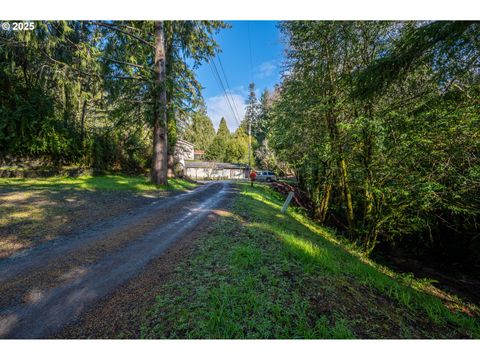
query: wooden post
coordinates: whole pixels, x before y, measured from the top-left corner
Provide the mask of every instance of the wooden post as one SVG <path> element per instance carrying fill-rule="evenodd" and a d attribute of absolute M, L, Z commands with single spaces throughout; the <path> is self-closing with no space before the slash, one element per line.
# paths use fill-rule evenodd
<path fill-rule="evenodd" d="M 285 202 L 282 207 L 281 212 L 281 213 L 285 213 L 294 195 L 294 192 L 290 191 Z"/>

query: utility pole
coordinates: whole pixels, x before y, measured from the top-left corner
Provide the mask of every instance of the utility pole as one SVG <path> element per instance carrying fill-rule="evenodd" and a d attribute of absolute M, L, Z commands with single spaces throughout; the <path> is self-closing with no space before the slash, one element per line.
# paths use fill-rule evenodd
<path fill-rule="evenodd" d="M 251 158 L 251 118 L 249 118 L 248 121 L 248 166 L 250 170 Z"/>
<path fill-rule="evenodd" d="M 250 89 L 250 94 L 249 113 L 247 117 L 248 123 L 248 166 L 250 170 L 251 162 L 251 125 L 253 118 L 255 115 L 255 100 L 254 83 L 252 82 L 249 87 Z"/>
<path fill-rule="evenodd" d="M 251 158 L 251 123 L 255 112 L 254 107 L 255 106 L 254 99 L 255 94 L 254 92 L 253 71 L 252 48 L 250 30 L 250 22 L 247 22 L 249 48 L 250 66 L 251 82 L 249 86 L 250 90 L 250 101 L 251 99 L 250 108 L 250 115 L 248 121 L 248 160 L 249 164 L 248 165 L 250 170 Z"/>

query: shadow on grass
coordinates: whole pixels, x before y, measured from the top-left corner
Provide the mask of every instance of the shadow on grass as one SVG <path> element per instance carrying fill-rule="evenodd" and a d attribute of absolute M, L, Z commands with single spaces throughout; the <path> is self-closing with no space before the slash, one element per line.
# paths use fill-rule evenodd
<path fill-rule="evenodd" d="M 106 175 L 104 176 L 90 176 L 68 177 L 33 178 L 0 178 L 0 191 L 16 191 L 25 189 L 32 190 L 41 190 L 46 189 L 56 191 L 81 190 L 96 191 L 96 190 L 107 191 L 137 191 L 146 192 L 150 191 L 154 192 L 163 191 L 180 191 L 192 189 L 197 185 L 182 179 L 170 179 L 168 186 L 157 186 L 150 183 L 148 178 L 144 177 L 140 177 L 116 175 Z"/>
<path fill-rule="evenodd" d="M 167 187 L 157 187 L 149 183 L 147 178 L 113 175 L 107 176 L 83 176 L 74 178 L 64 177 L 38 178 L 0 178 L 0 259 L 11 255 L 20 250 L 67 235 L 84 227 L 109 218 L 136 207 L 144 205 L 159 198 L 173 192 L 189 190 L 195 187 L 195 184 L 179 179 L 173 179 Z"/>
<path fill-rule="evenodd" d="M 5 192 L 1 188 L 0 193 L 0 258 L 7 257 L 18 251 L 41 242 L 52 240 L 61 234 L 67 233 L 71 225 L 82 221 L 82 213 L 87 212 L 93 214 L 98 212 L 94 209 L 86 211 L 90 206 L 86 203 L 95 201 L 93 194 L 88 194 L 71 190 L 65 191 L 31 190 L 12 190 Z"/>

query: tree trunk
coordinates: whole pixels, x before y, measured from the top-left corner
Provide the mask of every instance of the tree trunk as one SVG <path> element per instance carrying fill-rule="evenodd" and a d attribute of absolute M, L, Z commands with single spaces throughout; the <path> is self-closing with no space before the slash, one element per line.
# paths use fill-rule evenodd
<path fill-rule="evenodd" d="M 325 221 L 329 206 L 330 199 L 331 195 L 332 187 L 331 179 L 330 178 L 332 173 L 330 169 L 327 169 L 323 184 L 323 186 L 320 203 L 317 208 L 316 213 L 316 218 L 321 224 Z"/>
<path fill-rule="evenodd" d="M 167 185 L 167 125 L 166 102 L 166 67 L 164 30 L 162 21 L 155 21 L 155 65 L 154 69 L 155 73 L 155 87 L 153 137 L 153 156 L 151 174 L 151 181 L 157 185 Z"/>
<path fill-rule="evenodd" d="M 320 223 L 324 223 L 325 221 L 329 206 L 330 197 L 332 188 L 332 184 L 328 183 L 324 185 L 324 192 L 320 206 L 318 212 L 318 219 Z"/>
<path fill-rule="evenodd" d="M 343 151 L 336 120 L 332 113 L 328 115 L 327 121 L 329 129 L 330 140 L 332 144 L 332 148 L 337 148 L 337 163 L 339 174 L 339 180 L 342 197 L 345 205 L 346 215 L 348 223 L 348 227 L 351 235 L 354 228 L 354 214 L 352 197 L 349 185 L 348 179 L 348 175 L 347 164 L 344 156 Z"/>
<path fill-rule="evenodd" d="M 343 196 L 345 203 L 346 209 L 346 213 L 349 229 L 351 232 L 354 227 L 354 218 L 353 205 L 351 193 L 348 182 L 347 164 L 344 158 L 341 158 L 339 162 L 340 166 L 341 178 L 342 190 Z"/>
<path fill-rule="evenodd" d="M 166 90 L 167 112 L 167 130 L 169 139 L 167 151 L 168 151 L 167 168 L 167 175 L 170 179 L 176 177 L 175 168 L 175 161 L 174 156 L 177 138 L 177 130 L 173 98 L 174 94 L 174 84 L 175 78 L 173 69 L 174 61 L 172 48 L 173 44 L 172 42 L 173 34 L 171 33 L 173 30 L 171 26 L 166 29 L 166 39 L 165 43 L 166 55 L 166 70 L 168 76 Z M 168 21 L 166 25 L 169 25 Z"/>
<path fill-rule="evenodd" d="M 85 118 L 87 105 L 87 100 L 85 99 L 83 103 L 82 113 L 81 118 L 81 139 L 82 147 L 83 147 L 84 133 L 85 131 L 84 132 L 85 125 L 84 127 L 85 122 Z"/>
<path fill-rule="evenodd" d="M 171 153 L 169 153 L 167 162 L 168 172 L 167 174 L 169 178 L 174 178 L 176 177 L 175 168 L 174 170 L 175 166 L 174 155 Z"/>
<path fill-rule="evenodd" d="M 373 136 L 372 132 L 368 123 L 364 125 L 362 130 L 363 140 L 363 158 L 362 158 L 364 169 L 365 174 L 364 189 L 364 221 L 369 221 L 372 212 L 373 206 L 374 197 L 372 192 L 373 182 L 373 176 L 372 172 L 371 165 L 373 154 Z M 365 112 L 368 117 L 368 122 L 372 121 L 373 116 L 372 115 L 373 112 L 371 103 L 369 102 L 365 107 Z"/>

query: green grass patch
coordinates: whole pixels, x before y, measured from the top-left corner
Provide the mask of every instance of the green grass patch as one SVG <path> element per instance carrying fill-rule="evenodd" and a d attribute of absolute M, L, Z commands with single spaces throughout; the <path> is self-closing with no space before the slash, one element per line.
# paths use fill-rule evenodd
<path fill-rule="evenodd" d="M 179 179 L 170 179 L 168 186 L 158 187 L 150 183 L 146 177 L 140 177 L 113 175 L 105 176 L 58 177 L 36 178 L 0 178 L 0 258 L 8 257 L 19 251 L 82 229 L 93 224 L 121 214 L 138 206 L 140 207 L 156 199 L 160 199 L 172 192 L 188 190 L 194 188 L 197 184 Z"/>
<path fill-rule="evenodd" d="M 181 179 L 169 179 L 168 186 L 157 186 L 149 182 L 149 179 L 145 177 L 135 176 L 116 175 L 94 176 L 85 175 L 77 177 L 64 177 L 32 178 L 0 178 L 0 188 L 11 190 L 33 189 L 38 190 L 44 189 L 61 190 L 81 190 L 94 191 L 98 190 L 105 191 L 156 191 L 160 190 L 177 191 L 192 189 L 196 186 L 194 183 Z"/>
<path fill-rule="evenodd" d="M 468 307 L 475 313 L 478 309 L 446 294 L 443 300 L 433 294 L 436 290 L 429 281 L 399 275 L 362 256 L 327 229 L 312 222 L 300 212 L 290 208 L 286 214 L 279 213 L 283 199 L 267 186 L 258 185 L 252 189 L 247 185 L 238 185 L 242 193 L 235 200 L 229 216 L 224 216 L 214 225 L 214 229 L 200 240 L 194 257 L 183 260 L 156 299 L 155 305 L 146 313 L 141 335 L 146 338 L 385 338 L 431 338 L 480 337 L 480 323 L 478 317 L 465 314 L 458 310 Z"/>

